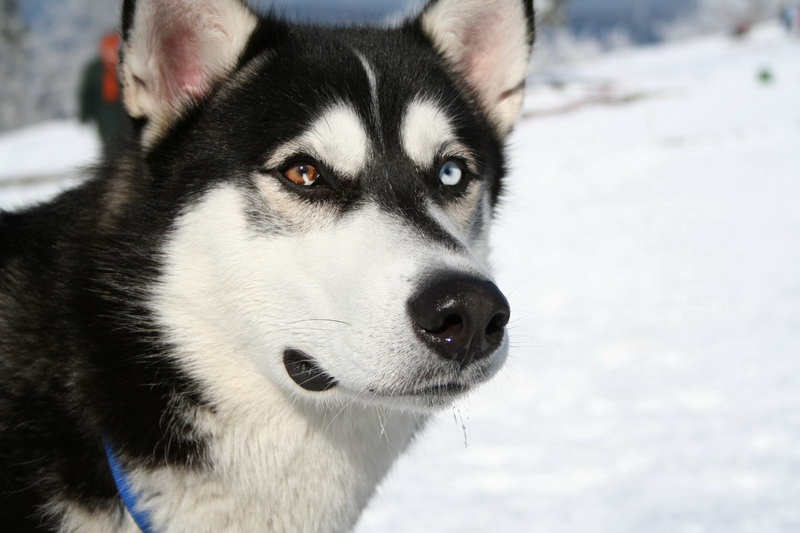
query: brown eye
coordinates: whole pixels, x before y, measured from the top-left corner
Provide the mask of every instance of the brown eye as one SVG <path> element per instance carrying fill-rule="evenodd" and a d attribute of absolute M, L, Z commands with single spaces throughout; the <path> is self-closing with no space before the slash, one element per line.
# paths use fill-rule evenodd
<path fill-rule="evenodd" d="M 315 166 L 305 163 L 296 163 L 283 172 L 284 177 L 290 181 L 298 185 L 309 186 L 313 185 L 319 177 L 319 173 Z"/>

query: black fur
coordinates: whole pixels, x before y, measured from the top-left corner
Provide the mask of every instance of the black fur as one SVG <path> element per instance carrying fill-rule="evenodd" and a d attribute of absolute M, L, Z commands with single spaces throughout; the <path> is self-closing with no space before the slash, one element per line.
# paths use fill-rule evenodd
<path fill-rule="evenodd" d="M 48 203 L 17 213 L 0 213 L 0 530 L 13 532 L 50 531 L 57 527 L 43 506 L 52 501 L 79 501 L 89 508 L 122 510 L 102 447 L 103 438 L 113 441 L 127 461 L 149 465 L 177 464 L 203 469 L 205 441 L 183 416 L 190 409 L 212 409 L 197 386 L 166 357 L 172 349 L 155 324 L 146 300 L 162 269 L 161 244 L 177 216 L 219 181 L 232 181 L 248 189 L 253 172 L 275 172 L 262 166 L 271 149 L 301 133 L 327 105 L 342 99 L 355 105 L 380 148 L 358 186 L 337 186 L 336 176 L 326 176 L 331 187 L 307 201 L 331 202 L 344 212 L 370 200 L 412 222 L 420 231 L 453 247 L 461 246 L 424 213 L 423 198 L 430 197 L 445 205 L 455 195 L 438 185 L 434 166 L 420 173 L 401 152 L 397 126 L 409 100 L 424 94 L 445 103 L 462 140 L 478 157 L 476 179 L 489 181 L 495 203 L 500 195 L 504 165 L 502 141 L 475 106 L 470 90 L 443 62 L 415 20 L 396 30 L 297 27 L 266 17 L 257 28 L 241 58 L 238 72 L 260 65 L 250 76 L 231 75 L 203 102 L 190 109 L 151 150 L 143 151 L 139 138 L 143 123 L 133 121 L 129 133 L 88 182 Z M 363 52 L 379 73 L 380 121 L 372 120 L 369 82 L 353 49 Z M 124 1 L 122 31 L 127 37 L 132 23 L 134 1 Z"/>

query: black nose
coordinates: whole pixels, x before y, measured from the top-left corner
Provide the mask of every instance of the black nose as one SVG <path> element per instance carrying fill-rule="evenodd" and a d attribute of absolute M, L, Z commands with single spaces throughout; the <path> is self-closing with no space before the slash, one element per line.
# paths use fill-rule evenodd
<path fill-rule="evenodd" d="M 465 276 L 453 277 L 439 276 L 409 300 L 409 308 L 418 336 L 441 357 L 458 362 L 462 370 L 473 361 L 487 356 L 496 350 L 502 342 L 510 314 L 510 309 L 506 299 L 494 283 L 483 279 Z"/>

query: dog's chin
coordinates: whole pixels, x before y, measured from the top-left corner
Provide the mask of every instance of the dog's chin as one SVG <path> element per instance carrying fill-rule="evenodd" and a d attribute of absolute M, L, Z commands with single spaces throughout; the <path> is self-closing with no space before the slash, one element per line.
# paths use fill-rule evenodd
<path fill-rule="evenodd" d="M 370 403 L 397 410 L 426 413 L 432 413 L 447 408 L 469 392 L 474 386 L 457 383 L 451 383 L 443 385 L 424 387 L 403 392 L 388 391 L 384 393 L 376 390 L 369 399 Z"/>
<path fill-rule="evenodd" d="M 352 390 L 324 370 L 313 357 L 299 350 L 287 349 L 284 353 L 284 365 L 289 376 L 297 386 L 321 401 L 328 401 L 330 395 L 335 395 L 339 401 L 343 396 L 350 402 L 354 402 L 397 410 L 427 413 L 435 412 L 448 407 L 492 376 L 501 365 L 504 357 L 500 356 L 498 362 L 489 368 L 478 368 L 472 372 L 458 373 L 448 377 L 444 377 L 432 382 L 428 380 L 415 385 L 407 385 L 401 388 L 368 388 L 364 390 Z"/>

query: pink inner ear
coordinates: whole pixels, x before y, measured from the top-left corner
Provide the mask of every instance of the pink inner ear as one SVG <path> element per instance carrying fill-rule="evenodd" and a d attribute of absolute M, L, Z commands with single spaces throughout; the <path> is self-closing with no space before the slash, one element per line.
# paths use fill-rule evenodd
<path fill-rule="evenodd" d="M 493 76 L 497 74 L 499 60 L 498 56 L 504 52 L 501 45 L 502 39 L 502 33 L 506 30 L 501 26 L 502 18 L 496 15 L 490 15 L 477 22 L 472 26 L 473 30 L 464 34 L 463 45 L 466 54 L 463 59 L 466 66 L 465 75 L 475 87 L 485 87 L 490 84 Z"/>
<path fill-rule="evenodd" d="M 206 96 L 210 88 L 209 75 L 201 57 L 202 48 L 195 34 L 184 26 L 165 36 L 162 42 L 162 52 L 163 56 L 161 78 L 164 82 L 164 95 L 171 104 L 177 104 L 187 96 L 194 99 L 198 99 Z"/>

